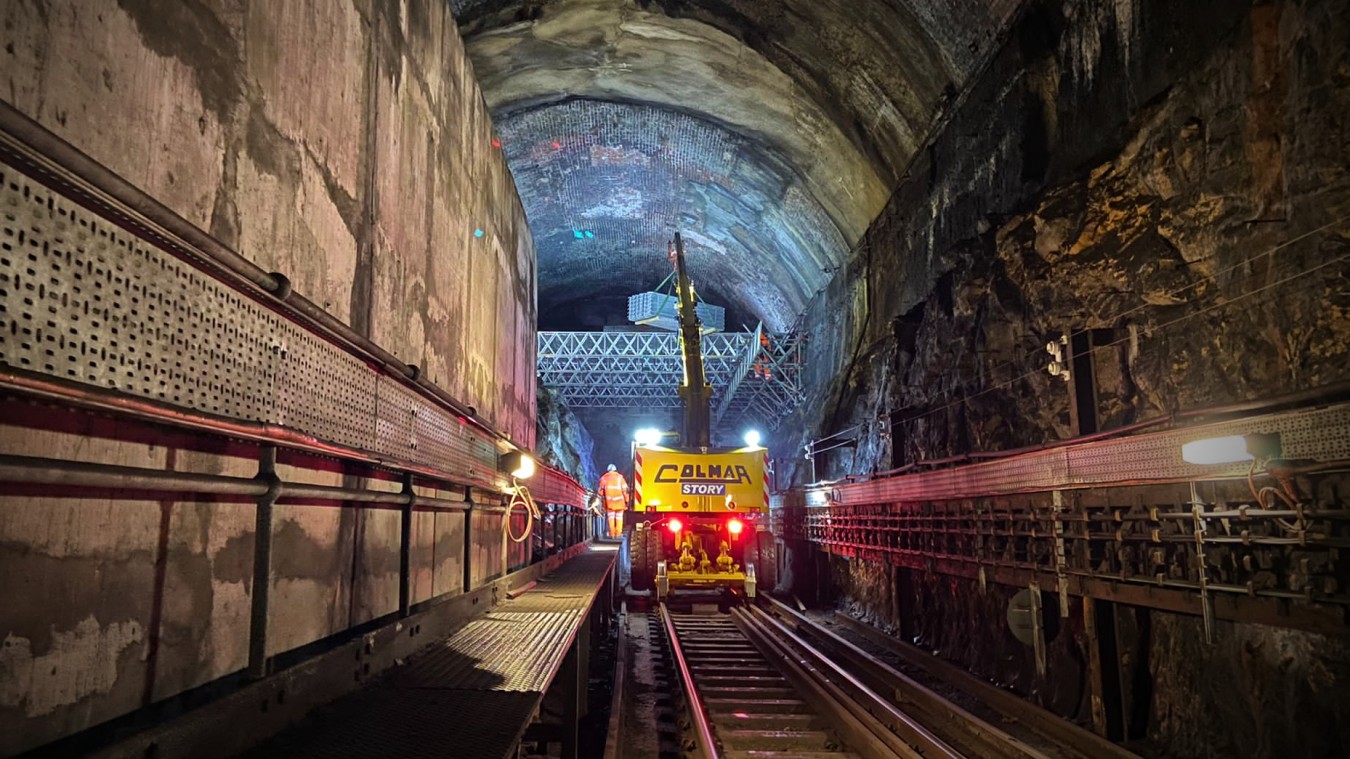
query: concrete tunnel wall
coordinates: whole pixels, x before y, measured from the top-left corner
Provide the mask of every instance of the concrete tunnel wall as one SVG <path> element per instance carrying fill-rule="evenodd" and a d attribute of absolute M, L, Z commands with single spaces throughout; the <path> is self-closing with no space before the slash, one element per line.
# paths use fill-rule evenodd
<path fill-rule="evenodd" d="M 525 218 L 447 4 L 438 0 L 297 0 L 293 2 L 156 2 L 96 0 L 17 0 L 0 5 L 0 97 L 266 270 L 282 272 L 308 297 L 426 375 L 526 448 L 535 436 L 535 258 Z M 250 503 L 120 500 L 103 493 L 82 499 L 0 494 L 0 573 L 6 588 L 0 614 L 0 754 L 7 755 L 65 736 L 240 670 L 247 660 L 254 509 Z M 269 654 L 291 650 L 392 611 L 397 607 L 399 513 L 282 505 L 276 511 Z M 0 413 L 0 453 L 250 477 L 257 471 L 256 448 L 208 441 L 196 436 L 152 434 L 137 426 L 77 415 L 58 431 L 38 430 L 54 419 L 20 402 Z M 461 589 L 464 515 L 418 513 L 414 522 L 413 602 Z M 500 520 L 475 519 L 475 586 L 500 565 Z M 282 479 L 342 486 L 343 472 L 281 466 Z M 397 490 L 397 483 L 369 481 L 368 488 Z"/>

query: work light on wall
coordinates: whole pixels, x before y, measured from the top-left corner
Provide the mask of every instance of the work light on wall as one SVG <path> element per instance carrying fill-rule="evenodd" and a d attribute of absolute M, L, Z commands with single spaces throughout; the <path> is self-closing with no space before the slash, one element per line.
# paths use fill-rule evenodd
<path fill-rule="evenodd" d="M 1217 437 L 1198 440 L 1183 444 L 1182 449 L 1182 459 L 1188 463 L 1198 465 L 1219 465 L 1255 461 L 1262 462 L 1281 458 L 1282 451 L 1279 433 L 1255 434 Z"/>
<path fill-rule="evenodd" d="M 523 480 L 528 479 L 536 473 L 536 466 L 533 457 L 523 451 L 512 451 L 501 456 L 499 462 L 499 470 L 508 473 L 516 480 Z"/>

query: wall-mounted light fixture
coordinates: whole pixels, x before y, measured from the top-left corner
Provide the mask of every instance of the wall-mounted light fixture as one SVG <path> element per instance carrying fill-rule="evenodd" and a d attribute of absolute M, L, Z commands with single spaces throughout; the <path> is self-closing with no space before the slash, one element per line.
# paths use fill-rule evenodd
<path fill-rule="evenodd" d="M 1199 465 L 1216 465 L 1238 463 L 1246 461 L 1267 461 L 1281 458 L 1282 451 L 1279 433 L 1254 433 L 1247 435 L 1237 435 L 1202 439 L 1183 444 L 1182 449 L 1182 459 L 1188 463 Z"/>
<path fill-rule="evenodd" d="M 518 480 L 530 479 L 536 472 L 535 460 L 528 453 L 521 451 L 512 451 L 501 456 L 499 462 L 499 469 L 510 474 L 510 476 Z"/>

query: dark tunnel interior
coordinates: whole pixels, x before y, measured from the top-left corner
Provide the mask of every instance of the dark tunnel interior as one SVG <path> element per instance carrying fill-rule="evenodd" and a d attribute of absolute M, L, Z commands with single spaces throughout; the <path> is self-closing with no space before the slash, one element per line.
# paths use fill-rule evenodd
<path fill-rule="evenodd" d="M 9 0 L 0 4 L 0 686 L 0 756 L 598 756 L 623 726 L 629 756 L 1140 756 L 1167 759 L 1350 757 L 1350 220 L 1350 4 L 1337 0 Z M 709 445 L 693 442 L 671 267 L 678 232 L 703 314 Z M 732 646 L 772 698 L 767 715 L 696 696 L 738 687 L 711 644 L 746 635 Z M 702 610 L 670 612 L 670 581 L 734 576 Z M 841 708 L 871 732 L 794 701 L 811 686 L 855 700 Z M 743 476 L 703 456 L 757 456 Z"/>

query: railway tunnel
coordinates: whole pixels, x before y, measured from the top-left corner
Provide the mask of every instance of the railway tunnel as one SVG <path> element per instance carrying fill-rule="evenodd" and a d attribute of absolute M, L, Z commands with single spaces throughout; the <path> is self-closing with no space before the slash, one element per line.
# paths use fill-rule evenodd
<path fill-rule="evenodd" d="M 954 756 L 1339 757 L 1349 753 L 1350 368 L 1350 42 L 1341 0 L 185 0 L 8 0 L 0 11 L 0 756 Z M 634 432 L 678 424 L 679 342 L 661 315 L 670 304 L 668 242 L 681 233 L 691 277 L 717 322 L 703 341 L 716 446 L 759 432 L 771 466 L 771 505 L 753 530 L 760 599 L 679 609 L 625 586 L 624 546 L 602 536 L 589 508 L 598 473 L 612 462 L 632 478 Z"/>

